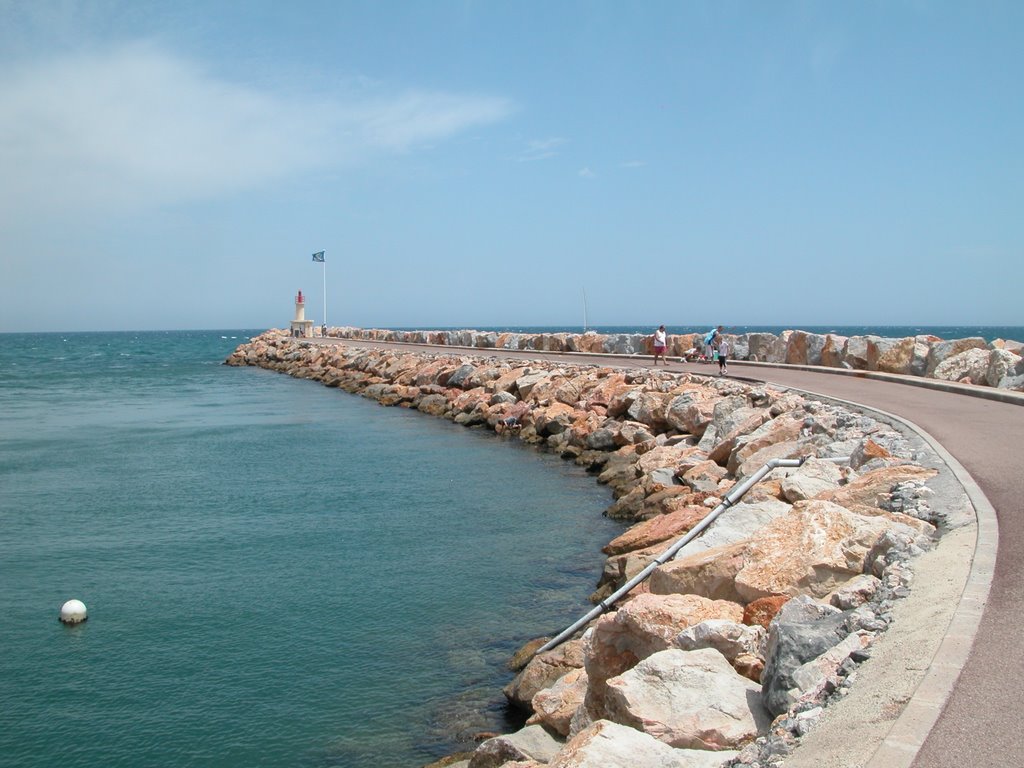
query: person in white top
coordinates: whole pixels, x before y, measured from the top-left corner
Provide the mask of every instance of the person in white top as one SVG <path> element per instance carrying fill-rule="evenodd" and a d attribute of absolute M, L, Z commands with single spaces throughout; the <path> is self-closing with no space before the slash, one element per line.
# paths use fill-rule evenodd
<path fill-rule="evenodd" d="M 718 360 L 720 371 L 720 375 L 724 375 L 728 373 L 727 364 L 728 356 L 731 350 L 730 342 L 728 338 L 721 334 L 718 338 Z"/>
<path fill-rule="evenodd" d="M 667 336 L 665 326 L 661 325 L 655 332 L 653 337 L 654 341 L 653 350 L 654 348 L 654 364 L 657 365 L 659 355 L 661 356 L 663 365 L 668 365 L 665 357 L 667 342 Z"/>

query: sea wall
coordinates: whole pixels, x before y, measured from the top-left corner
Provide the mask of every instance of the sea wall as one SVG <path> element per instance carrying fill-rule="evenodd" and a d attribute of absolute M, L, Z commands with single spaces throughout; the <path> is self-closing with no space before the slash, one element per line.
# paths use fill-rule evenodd
<path fill-rule="evenodd" d="M 747 765 L 791 751 L 833 697 L 845 691 L 876 637 L 890 625 L 892 603 L 910 590 L 912 557 L 935 544 L 939 530 L 966 523 L 934 504 L 928 483 L 938 471 L 914 460 L 920 450 L 890 426 L 839 406 L 736 381 L 669 372 L 502 359 L 477 353 L 408 352 L 288 338 L 283 331 L 270 331 L 237 348 L 225 364 L 258 366 L 356 393 L 385 405 L 404 407 L 541 446 L 590 469 L 613 490 L 615 502 L 604 512 L 631 525 L 604 548 L 604 569 L 591 600 L 603 599 L 705 518 L 731 488 L 773 458 L 807 458 L 799 469 L 775 472 L 674 559 L 662 565 L 616 609 L 593 621 L 582 636 L 539 655 L 542 638 L 526 643 L 513 666 L 519 671 L 504 691 L 509 702 L 530 714 L 524 729 L 488 738 L 471 751 L 442 762 L 462 768 L 601 766 L 678 766 Z M 825 459 L 851 457 L 838 465 Z"/>
<path fill-rule="evenodd" d="M 847 336 L 808 333 L 800 330 L 787 330 L 778 335 L 769 333 L 725 334 L 731 342 L 730 358 L 779 364 L 822 366 L 916 376 L 969 384 L 1024 391 L 1024 342 L 999 339 L 988 343 L 981 337 L 948 340 L 923 335 L 896 339 L 876 336 Z M 328 329 L 329 337 L 477 348 L 632 355 L 653 354 L 653 336 L 640 334 L 500 333 L 469 330 L 431 331 L 427 330 L 403 331 L 340 327 Z M 671 357 L 683 357 L 702 346 L 702 334 L 668 335 L 667 355 Z"/>

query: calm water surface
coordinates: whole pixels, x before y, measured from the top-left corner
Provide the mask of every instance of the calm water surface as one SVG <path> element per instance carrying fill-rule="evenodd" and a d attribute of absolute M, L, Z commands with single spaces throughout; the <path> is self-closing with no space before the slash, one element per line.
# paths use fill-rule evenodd
<path fill-rule="evenodd" d="M 419 766 L 466 744 L 472 733 L 506 726 L 500 687 L 511 677 L 502 664 L 523 640 L 559 629 L 580 614 L 600 572 L 600 549 L 620 528 L 599 514 L 610 501 L 607 491 L 569 464 L 490 435 L 267 371 L 224 367 L 220 361 L 247 336 L 244 332 L 0 334 L 0 766 Z M 59 606 L 73 596 L 89 606 L 89 622 L 70 629 L 57 622 Z"/>

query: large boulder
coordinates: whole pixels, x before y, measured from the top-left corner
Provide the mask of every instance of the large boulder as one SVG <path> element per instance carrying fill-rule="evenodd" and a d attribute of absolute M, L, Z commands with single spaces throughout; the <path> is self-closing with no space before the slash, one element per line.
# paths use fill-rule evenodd
<path fill-rule="evenodd" d="M 814 497 L 819 500 L 828 501 L 863 515 L 877 515 L 883 513 L 885 504 L 896 485 L 908 482 L 923 482 L 937 475 L 936 470 L 908 464 L 885 467 L 866 472 L 844 485 L 835 488 L 822 490 Z"/>
<path fill-rule="evenodd" d="M 713 600 L 720 600 L 742 604 L 745 600 L 736 590 L 735 577 L 745 565 L 746 540 L 684 555 L 680 558 L 664 564 L 654 569 L 648 581 L 648 587 L 651 593 L 668 595 L 677 593 L 701 595 Z"/>
<path fill-rule="evenodd" d="M 771 720 L 760 699 L 760 686 L 736 673 L 723 656 L 713 649 L 689 651 L 670 649 L 652 655 L 621 675 L 609 680 L 606 704 L 607 719 L 634 727 L 674 747 L 716 751 L 735 749 L 766 731 Z"/>
<path fill-rule="evenodd" d="M 986 385 L 992 351 L 982 348 L 973 348 L 947 358 L 937 365 L 931 374 L 932 378 L 948 381 L 960 382 L 965 381 L 977 385 Z"/>
<path fill-rule="evenodd" d="M 742 334 L 731 337 L 731 348 L 730 357 L 737 360 L 745 360 L 749 359 L 750 350 L 749 346 L 749 342 L 747 334 Z"/>
<path fill-rule="evenodd" d="M 821 352 L 821 365 L 831 367 L 842 367 L 844 347 L 847 341 L 847 337 L 835 334 L 828 334 Z"/>
<path fill-rule="evenodd" d="M 670 395 L 654 392 L 643 392 L 637 395 L 627 410 L 627 414 L 630 419 L 643 424 L 658 432 L 666 431 L 668 425 L 666 419 L 667 402 L 671 399 Z"/>
<path fill-rule="evenodd" d="M 707 400 L 706 395 L 698 391 L 688 391 L 673 397 L 669 402 L 666 409 L 665 419 L 668 427 L 683 433 L 702 435 L 712 418 L 714 409 L 714 402 Z"/>
<path fill-rule="evenodd" d="M 648 429 L 646 425 L 636 421 L 627 420 L 618 423 L 618 428 L 615 434 L 616 444 L 620 446 L 629 445 L 638 445 L 653 440 L 654 436 Z"/>
<path fill-rule="evenodd" d="M 515 381 L 515 386 L 520 398 L 524 400 L 528 399 L 531 393 L 536 386 L 549 378 L 550 374 L 546 371 L 533 371 L 520 376 Z"/>
<path fill-rule="evenodd" d="M 764 704 L 772 715 L 783 714 L 795 703 L 803 691 L 794 677 L 801 668 L 842 643 L 849 635 L 846 615 L 834 607 L 819 603 L 804 595 L 786 603 L 769 626 L 765 667 L 762 677 L 762 693 Z"/>
<path fill-rule="evenodd" d="M 576 734 L 548 764 L 549 768 L 638 768 L 718 768 L 737 754 L 734 750 L 713 752 L 698 750 L 675 749 L 640 730 L 606 720 L 598 720 Z"/>
<path fill-rule="evenodd" d="M 765 499 L 760 501 L 744 501 L 733 506 L 720 515 L 699 537 L 685 546 L 676 556 L 677 561 L 699 552 L 744 541 L 754 536 L 756 532 L 772 521 L 790 513 L 792 506 L 778 499 Z M 671 569 L 671 563 L 661 567 Z"/>
<path fill-rule="evenodd" d="M 737 437 L 726 465 L 730 472 L 735 473 L 744 462 L 759 451 L 769 446 L 780 443 L 797 441 L 801 437 L 804 427 L 804 414 L 800 413 L 787 412 L 770 419 L 751 432 Z"/>
<path fill-rule="evenodd" d="M 569 736 L 573 716 L 579 707 L 583 705 L 588 685 L 588 680 L 585 670 L 581 668 L 572 670 L 555 682 L 553 686 L 540 691 L 532 698 L 532 708 L 535 714 L 529 719 L 528 724 L 537 723 L 564 737 Z"/>
<path fill-rule="evenodd" d="M 606 559 L 598 585 L 598 590 L 591 596 L 591 600 L 596 602 L 605 598 L 649 565 L 669 547 L 667 543 L 662 542 L 639 549 L 611 555 Z"/>
<path fill-rule="evenodd" d="M 711 423 L 704 432 L 697 447 L 708 453 L 709 458 L 721 464 L 725 465 L 740 436 L 745 435 L 755 430 L 770 418 L 767 409 L 749 406 L 746 397 L 739 395 L 723 399 L 716 404 Z"/>
<path fill-rule="evenodd" d="M 878 370 L 878 360 L 888 354 L 899 345 L 901 340 L 897 339 L 875 336 L 866 336 L 867 342 L 867 361 L 868 369 L 873 371 Z"/>
<path fill-rule="evenodd" d="M 777 337 L 772 342 L 768 350 L 766 358 L 767 362 L 776 363 L 785 363 L 789 345 L 789 338 L 795 332 L 791 330 L 785 330 Z"/>
<path fill-rule="evenodd" d="M 641 455 L 636 462 L 637 472 L 641 474 L 649 474 L 661 468 L 670 468 L 674 470 L 685 460 L 701 460 L 705 458 L 694 446 L 681 445 L 659 445 Z"/>
<path fill-rule="evenodd" d="M 588 379 L 584 376 L 577 376 L 561 381 L 553 393 L 553 398 L 558 402 L 575 407 L 582 403 L 584 390 L 588 383 Z"/>
<path fill-rule="evenodd" d="M 607 544 L 602 550 L 606 555 L 615 555 L 656 545 L 683 536 L 709 514 L 710 509 L 699 506 L 687 506 L 667 514 L 660 514 L 634 526 Z"/>
<path fill-rule="evenodd" d="M 602 717 L 607 680 L 631 668 L 639 661 L 657 652 L 673 647 L 676 636 L 687 627 L 711 619 L 726 619 L 738 622 L 742 620 L 743 609 L 739 604 L 713 600 L 690 594 L 676 594 L 664 595 L 640 594 L 625 604 L 617 611 L 599 618 L 584 637 L 584 655 L 589 684 L 586 703 L 588 710 L 594 719 Z"/>
<path fill-rule="evenodd" d="M 923 376 L 926 369 L 928 356 L 930 349 L 929 337 L 923 336 L 917 336 L 896 340 L 891 344 L 875 344 L 872 351 L 871 369 L 882 372 L 906 375 Z"/>
<path fill-rule="evenodd" d="M 465 362 L 449 375 L 445 385 L 452 388 L 463 388 L 467 381 L 476 371 L 476 366 L 469 362 Z"/>
<path fill-rule="evenodd" d="M 801 594 L 823 597 L 850 579 L 867 571 L 870 565 L 869 555 L 878 556 L 873 550 L 887 530 L 900 525 L 882 518 L 857 515 L 833 503 L 815 500 L 797 502 L 789 515 L 772 521 L 754 536 L 744 553 L 745 565 L 736 575 L 735 588 L 746 602 L 772 595 L 787 594 L 793 596 Z"/>
<path fill-rule="evenodd" d="M 529 725 L 514 733 L 499 736 L 483 741 L 470 758 L 469 768 L 498 768 L 510 761 L 529 760 L 541 763 L 548 763 L 558 752 L 564 743 L 555 737 L 540 725 Z"/>
<path fill-rule="evenodd" d="M 713 493 L 717 491 L 722 481 L 726 479 L 728 473 L 725 468 L 712 461 L 707 459 L 685 469 L 679 477 L 683 484 L 695 491 Z"/>
<path fill-rule="evenodd" d="M 919 521 L 905 524 L 894 515 L 869 517 L 856 514 L 829 502 L 815 500 L 797 502 L 789 513 L 773 518 L 746 539 L 700 551 L 698 544 L 691 553 L 684 549 L 680 557 L 655 569 L 648 583 L 651 593 L 685 592 L 715 599 L 748 603 L 762 597 L 804 594 L 824 596 L 855 576 L 868 571 L 875 561 L 884 558 L 888 546 L 928 545 L 920 527 L 931 527 Z M 889 545 L 885 533 L 894 529 L 902 534 Z"/>
<path fill-rule="evenodd" d="M 984 339 L 980 337 L 969 338 L 935 342 L 931 347 L 928 356 L 924 375 L 932 378 L 936 368 L 949 358 L 954 357 L 970 349 L 987 350 L 988 346 Z"/>
<path fill-rule="evenodd" d="M 763 669 L 763 661 L 767 634 L 765 628 L 759 625 L 750 626 L 745 624 L 726 620 L 709 620 L 687 628 L 678 634 L 675 641 L 676 646 L 685 651 L 712 648 L 721 653 L 736 671 L 755 682 L 759 682 Z"/>
<path fill-rule="evenodd" d="M 582 639 L 573 639 L 541 654 L 536 654 L 511 682 L 504 687 L 503 692 L 510 703 L 524 709 L 529 709 L 533 699 L 540 691 L 550 687 L 574 669 L 582 668 L 584 664 L 583 643 Z"/>
<path fill-rule="evenodd" d="M 602 352 L 623 355 L 632 355 L 643 351 L 643 336 L 638 336 L 627 334 L 618 334 L 605 336 Z"/>
<path fill-rule="evenodd" d="M 825 440 L 822 436 L 802 436 L 794 440 L 778 442 L 764 447 L 744 459 L 735 469 L 734 475 L 737 482 L 741 482 L 763 468 L 768 462 L 778 459 L 797 459 L 815 456 L 823 449 Z M 788 470 L 777 470 L 775 474 L 776 479 L 783 477 Z"/>
<path fill-rule="evenodd" d="M 479 332 L 475 334 L 473 341 L 473 346 L 480 348 L 493 348 L 496 346 L 498 335 L 496 332 Z"/>
<path fill-rule="evenodd" d="M 538 407 L 533 413 L 533 424 L 538 435 L 545 436 L 562 433 L 572 424 L 579 414 L 573 407 L 557 401 L 547 406 Z"/>
<path fill-rule="evenodd" d="M 813 498 L 820 494 L 838 488 L 843 479 L 843 472 L 835 462 L 820 460 L 812 457 L 807 460 L 792 474 L 783 479 L 781 485 L 782 492 L 787 501 L 794 502 Z"/>
<path fill-rule="evenodd" d="M 487 384 L 496 379 L 506 372 L 508 366 L 482 365 L 469 377 L 466 384 L 466 388 L 487 387 Z"/>
<path fill-rule="evenodd" d="M 624 374 L 615 372 L 610 369 L 599 369 L 593 373 L 597 380 L 588 390 L 585 402 L 586 409 L 602 408 L 606 409 L 624 393 L 632 391 L 635 387 L 631 384 L 626 383 Z"/>
<path fill-rule="evenodd" d="M 862 336 L 847 337 L 842 356 L 843 367 L 856 370 L 868 370 L 868 337 Z"/>
<path fill-rule="evenodd" d="M 419 398 L 416 402 L 416 408 L 421 412 L 436 416 L 443 416 L 449 409 L 449 401 L 444 395 L 436 394 L 429 394 Z"/>
<path fill-rule="evenodd" d="M 1003 339 L 999 338 L 992 341 L 988 346 L 992 349 L 1003 349 L 1014 353 L 1019 356 L 1024 354 L 1024 342 Z"/>
<path fill-rule="evenodd" d="M 755 361 L 766 362 L 768 358 L 773 345 L 777 339 L 776 335 L 769 333 L 747 333 L 748 351 L 748 359 Z"/>
<path fill-rule="evenodd" d="M 785 357 L 786 364 L 805 365 L 821 365 L 822 352 L 826 345 L 826 336 L 800 331 L 793 331 L 789 337 Z"/>
<path fill-rule="evenodd" d="M 516 382 L 531 370 L 526 367 L 517 367 L 504 372 L 496 379 L 490 382 L 486 385 L 487 391 L 516 393 Z M 419 379 L 417 376 L 417 384 Z"/>
<path fill-rule="evenodd" d="M 643 389 L 635 385 L 627 385 L 624 387 L 616 387 L 612 392 L 606 403 L 608 416 L 614 418 L 624 418 L 633 404 L 635 400 L 643 394 Z"/>
<path fill-rule="evenodd" d="M 992 350 L 986 375 L 985 383 L 992 387 L 1009 388 L 1014 388 L 1017 381 L 1024 377 L 1024 359 L 1019 355 L 1005 349 L 997 348 Z"/>

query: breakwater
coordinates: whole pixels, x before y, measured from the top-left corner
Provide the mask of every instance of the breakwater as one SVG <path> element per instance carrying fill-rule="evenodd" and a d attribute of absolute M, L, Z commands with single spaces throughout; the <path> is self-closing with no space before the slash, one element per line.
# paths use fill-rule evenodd
<path fill-rule="evenodd" d="M 1000 339 L 988 341 L 981 337 L 946 340 L 927 335 L 894 338 L 811 333 L 799 330 L 787 330 L 778 334 L 766 333 L 724 334 L 730 341 L 730 359 L 782 364 L 819 366 L 923 377 L 946 381 L 1024 391 L 1024 342 Z M 653 337 L 648 334 L 501 333 L 492 331 L 458 330 L 435 331 L 421 330 L 408 331 L 338 327 L 327 330 L 332 337 L 488 349 L 528 350 L 573 353 L 632 355 L 653 355 Z M 691 358 L 703 349 L 703 334 L 668 335 L 666 355 L 677 358 Z"/>
<path fill-rule="evenodd" d="M 687 374 L 508 360 L 483 354 L 418 353 L 314 343 L 271 331 L 239 347 L 226 361 L 229 365 L 256 365 L 357 393 L 386 405 L 411 408 L 471 427 L 491 429 L 546 448 L 592 469 L 616 496 L 606 513 L 634 524 L 604 548 L 605 568 L 593 598 L 599 600 L 650 562 L 673 540 L 700 522 L 732 488 L 771 458 L 807 458 L 801 467 L 763 482 L 678 557 L 662 566 L 615 611 L 596 619 L 582 636 L 543 654 L 522 653 L 523 667 L 504 692 L 511 703 L 531 716 L 523 730 L 487 739 L 457 764 L 478 768 L 503 765 L 615 765 L 627 753 L 631 765 L 701 766 L 754 763 L 761 754 L 784 754 L 813 723 L 830 697 L 844 689 L 857 665 L 869 657 L 873 640 L 890 624 L 892 604 L 912 586 L 912 557 L 935 544 L 939 530 L 966 521 L 948 516 L 928 485 L 938 472 L 902 434 L 864 414 L 769 388 Z M 842 468 L 821 459 L 850 456 Z"/>

